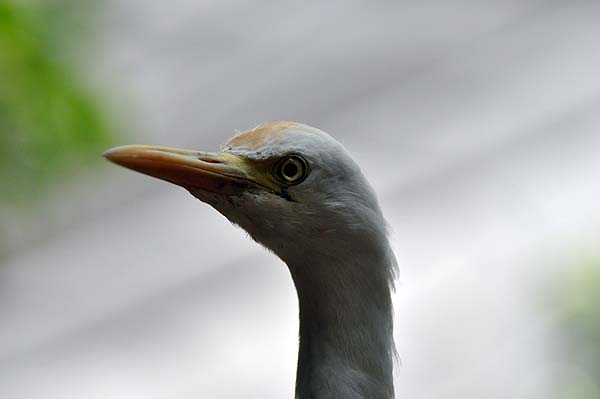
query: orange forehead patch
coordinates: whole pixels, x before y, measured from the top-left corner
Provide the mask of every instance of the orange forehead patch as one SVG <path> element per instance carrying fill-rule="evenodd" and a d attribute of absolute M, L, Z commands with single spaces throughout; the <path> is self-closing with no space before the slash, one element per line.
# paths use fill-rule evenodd
<path fill-rule="evenodd" d="M 250 130 L 240 133 L 228 141 L 225 145 L 227 147 L 243 147 L 252 150 L 257 149 L 267 140 L 269 136 L 283 133 L 286 129 L 293 128 L 297 128 L 303 125 L 299 123 L 280 121 L 278 122 L 274 122 L 262 124 Z"/>

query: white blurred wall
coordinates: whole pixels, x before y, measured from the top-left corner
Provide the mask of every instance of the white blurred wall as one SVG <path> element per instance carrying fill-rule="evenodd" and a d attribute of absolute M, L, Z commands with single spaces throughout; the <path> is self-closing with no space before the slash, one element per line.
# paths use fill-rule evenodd
<path fill-rule="evenodd" d="M 587 242 L 598 232 L 600 184 L 600 2 L 581 1 L 329 2 L 226 2 L 111 0 L 101 21 L 101 51 L 87 65 L 100 89 L 118 92 L 118 104 L 131 112 L 133 141 L 213 150 L 237 129 L 245 129 L 268 120 L 297 120 L 320 127 L 341 140 L 360 162 L 376 189 L 393 230 L 393 241 L 402 269 L 396 297 L 396 339 L 402 363 L 397 376 L 397 398 L 549 398 L 555 374 L 574 366 L 560 363 L 554 352 L 556 323 L 554 309 L 539 306 L 539 293 L 545 281 L 559 275 L 572 248 Z M 297 337 L 295 292 L 284 265 L 183 190 L 107 165 L 100 173 L 52 199 L 42 212 L 47 216 L 24 221 L 13 252 L 0 268 L 0 398 L 292 398 Z"/>

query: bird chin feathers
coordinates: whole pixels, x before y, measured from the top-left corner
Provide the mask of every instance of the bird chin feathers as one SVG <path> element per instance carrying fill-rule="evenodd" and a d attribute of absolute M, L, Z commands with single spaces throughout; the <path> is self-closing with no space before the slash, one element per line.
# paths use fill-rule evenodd
<path fill-rule="evenodd" d="M 190 189 L 192 195 L 211 206 L 224 216 L 232 223 L 242 228 L 257 242 L 273 252 L 291 267 L 293 259 L 312 257 L 343 259 L 346 254 L 354 252 L 357 243 L 364 247 L 364 251 L 371 254 L 380 253 L 390 258 L 383 263 L 388 265 L 389 280 L 392 284 L 395 276 L 396 262 L 386 237 L 385 221 L 378 209 L 372 209 L 367 205 L 362 206 L 354 200 L 352 209 L 348 209 L 342 205 L 348 201 L 320 198 L 314 202 L 323 205 L 317 209 L 302 201 L 289 201 L 271 192 L 260 190 L 249 190 L 234 196 L 228 196 Z M 294 192 L 308 202 L 310 197 L 302 196 L 301 192 Z"/>

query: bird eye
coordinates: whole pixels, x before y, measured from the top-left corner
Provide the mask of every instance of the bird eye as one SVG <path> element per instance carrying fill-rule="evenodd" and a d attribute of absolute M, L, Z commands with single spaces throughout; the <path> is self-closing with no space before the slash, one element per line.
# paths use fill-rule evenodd
<path fill-rule="evenodd" d="M 308 169 L 306 161 L 301 157 L 296 155 L 292 155 L 284 159 L 278 163 L 277 168 L 277 176 L 283 183 L 290 184 L 295 184 L 299 183 L 306 177 Z"/>

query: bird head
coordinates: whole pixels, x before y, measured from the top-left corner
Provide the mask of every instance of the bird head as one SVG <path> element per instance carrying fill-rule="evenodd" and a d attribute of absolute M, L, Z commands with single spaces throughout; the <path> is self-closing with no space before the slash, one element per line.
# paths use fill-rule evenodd
<path fill-rule="evenodd" d="M 113 162 L 125 167 L 184 187 L 193 195 L 216 209 L 232 222 L 242 227 L 256 240 L 277 254 L 286 262 L 304 256 L 333 257 L 352 252 L 352 246 L 364 244 L 385 245 L 384 251 L 388 252 L 384 220 L 374 193 L 360 169 L 339 142 L 320 130 L 303 124 L 288 122 L 272 122 L 238 134 L 231 139 L 216 153 L 176 149 L 156 146 L 134 145 L 118 147 L 109 150 L 103 155 Z"/>

